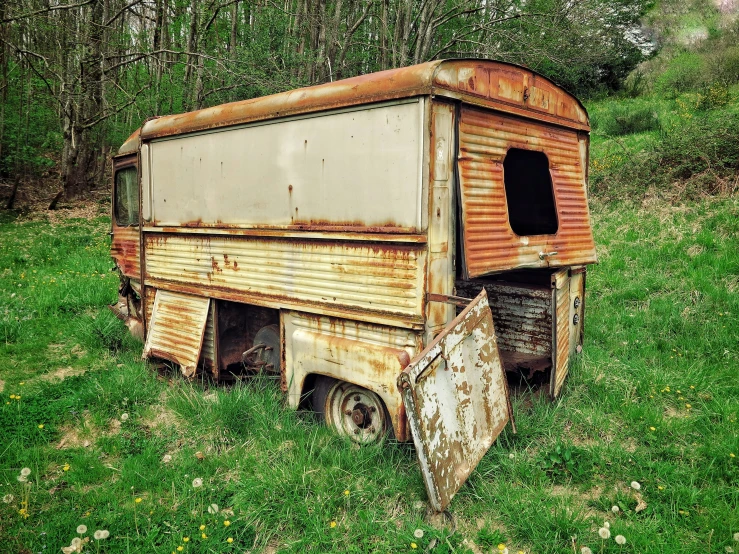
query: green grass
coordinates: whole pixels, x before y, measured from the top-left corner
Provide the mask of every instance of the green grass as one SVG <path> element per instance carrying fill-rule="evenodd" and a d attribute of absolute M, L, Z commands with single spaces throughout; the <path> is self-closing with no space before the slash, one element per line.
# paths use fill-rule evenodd
<path fill-rule="evenodd" d="M 415 542 L 419 551 L 434 545 L 433 552 L 493 552 L 501 541 L 513 552 L 572 553 L 572 538 L 598 552 L 602 546 L 596 530 L 609 520 L 612 534 L 627 537 L 622 550 L 610 539 L 603 544 L 605 552 L 673 553 L 723 552 L 739 529 L 739 457 L 739 379 L 739 200 L 728 196 L 672 204 L 655 197 L 643 203 L 594 201 L 593 212 L 600 262 L 588 271 L 584 349 L 557 403 L 522 396 L 514 401 L 519 434 L 505 431 L 451 504 L 452 524 L 426 517 L 425 493 L 412 445 L 392 443 L 359 448 L 318 425 L 310 414 L 290 411 L 273 380 L 252 380 L 231 388 L 186 383 L 176 375 L 161 375 L 140 360 L 141 348 L 104 306 L 116 299 L 116 278 L 109 270 L 107 218 L 67 219 L 55 224 L 3 215 L 0 221 L 0 439 L 0 497 L 14 496 L 0 505 L 0 542 L 6 552 L 58 552 L 76 536 L 76 526 L 110 530 L 110 538 L 85 544 L 85 551 L 97 552 L 193 552 L 407 552 Z M 28 518 L 19 513 L 25 487 L 16 480 L 22 467 L 31 468 Z M 642 484 L 639 493 L 629 487 L 632 481 Z M 219 513 L 207 513 L 210 504 L 218 505 Z"/>

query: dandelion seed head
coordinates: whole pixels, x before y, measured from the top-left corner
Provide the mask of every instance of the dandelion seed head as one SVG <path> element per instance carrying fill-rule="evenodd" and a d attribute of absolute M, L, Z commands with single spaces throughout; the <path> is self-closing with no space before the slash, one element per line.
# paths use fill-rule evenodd
<path fill-rule="evenodd" d="M 75 547 L 73 548 L 78 549 L 82 544 L 82 540 L 78 537 L 74 537 L 76 538 L 73 538 L 70 544 L 70 546 Z"/>
<path fill-rule="evenodd" d="M 593 554 L 592 550 L 589 547 L 585 546 L 581 548 L 581 554 Z"/>
<path fill-rule="evenodd" d="M 171 462 L 172 458 L 173 457 L 169 454 L 165 454 L 162 459 L 163 464 L 164 463 L 168 463 Z"/>
<path fill-rule="evenodd" d="M 219 507 L 217 506 L 218 505 L 214 503 L 208 506 L 208 513 L 213 514 L 217 514 L 219 510 Z"/>
<path fill-rule="evenodd" d="M 615 506 L 612 506 L 611 510 L 613 513 L 617 513 L 621 510 L 620 509 L 618 505 L 613 505 Z"/>
<path fill-rule="evenodd" d="M 31 474 L 31 469 L 27 467 L 25 467 L 20 471 L 20 475 L 27 477 Z"/>
<path fill-rule="evenodd" d="M 733 534 L 733 539 L 735 542 L 739 542 L 739 532 L 737 532 Z"/>
<path fill-rule="evenodd" d="M 195 478 L 192 482 L 192 484 L 193 488 L 197 488 L 202 487 L 203 483 L 203 480 L 200 478 Z"/>
<path fill-rule="evenodd" d="M 604 540 L 609 539 L 611 535 L 610 531 L 607 527 L 603 527 L 598 530 L 598 532 L 599 536 Z"/>
<path fill-rule="evenodd" d="M 120 420 L 123 422 L 127 421 L 129 418 L 129 414 L 127 413 L 122 413 L 120 417 Z"/>
<path fill-rule="evenodd" d="M 732 554 L 734 553 L 734 549 L 730 546 L 726 546 L 725 548 L 725 552 L 728 554 Z"/>
<path fill-rule="evenodd" d="M 423 530 L 419 528 L 414 531 L 414 537 L 418 539 L 419 539 L 423 538 L 424 534 L 424 532 Z"/>
<path fill-rule="evenodd" d="M 626 542 L 626 540 L 624 536 L 622 535 L 617 535 L 615 538 L 615 542 L 620 545 L 624 545 Z"/>
<path fill-rule="evenodd" d="M 110 533 L 109 531 L 104 529 L 100 531 L 102 540 L 103 539 L 107 539 L 110 535 Z"/>
<path fill-rule="evenodd" d="M 641 489 L 641 486 L 639 482 L 633 481 L 630 484 L 631 488 L 638 491 L 639 490 Z"/>
<path fill-rule="evenodd" d="M 604 521 L 604 523 L 603 527 L 609 529 L 610 529 L 610 523 L 608 521 Z"/>
<path fill-rule="evenodd" d="M 508 457 L 512 460 L 515 459 L 515 454 L 513 453 L 509 453 Z"/>
<path fill-rule="evenodd" d="M 93 534 L 93 538 L 96 540 L 101 540 L 102 538 L 102 531 L 100 530 L 96 530 Z"/>
<path fill-rule="evenodd" d="M 24 475 L 19 475 L 17 478 L 18 481 L 22 483 L 26 483 L 28 481 L 27 477 L 23 476 Z"/>
<path fill-rule="evenodd" d="M 82 524 L 81 524 L 77 527 L 76 532 L 81 535 L 86 533 L 87 531 L 88 530 L 86 525 Z"/>
<path fill-rule="evenodd" d="M 11 494 L 6 494 L 3 498 L 3 502 L 7 504 L 13 502 L 14 498 L 15 497 Z"/>

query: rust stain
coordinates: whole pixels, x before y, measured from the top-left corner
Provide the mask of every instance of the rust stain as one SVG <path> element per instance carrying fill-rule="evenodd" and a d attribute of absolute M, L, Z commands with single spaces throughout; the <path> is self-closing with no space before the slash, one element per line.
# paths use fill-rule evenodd
<path fill-rule="evenodd" d="M 125 276 L 137 279 L 140 279 L 140 235 L 138 227 L 123 227 L 113 226 L 111 249 L 111 255 L 117 265 Z"/>

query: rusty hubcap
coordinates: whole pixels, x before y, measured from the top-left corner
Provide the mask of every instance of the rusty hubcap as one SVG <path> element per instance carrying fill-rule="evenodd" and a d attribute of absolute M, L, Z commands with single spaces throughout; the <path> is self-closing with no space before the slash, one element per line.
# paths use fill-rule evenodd
<path fill-rule="evenodd" d="M 380 440 L 384 435 L 387 425 L 386 414 L 381 400 L 378 395 L 368 390 L 353 384 L 342 382 L 338 382 L 329 390 L 326 401 L 326 422 L 333 427 L 341 434 L 351 437 L 355 442 L 368 443 Z"/>

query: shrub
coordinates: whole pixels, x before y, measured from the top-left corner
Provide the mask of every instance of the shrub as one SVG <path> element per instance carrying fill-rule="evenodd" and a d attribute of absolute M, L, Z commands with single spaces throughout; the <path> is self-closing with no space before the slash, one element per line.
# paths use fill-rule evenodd
<path fill-rule="evenodd" d="M 694 52 L 683 52 L 671 60 L 667 68 L 657 79 L 655 85 L 655 89 L 660 92 L 671 97 L 678 93 L 694 90 L 707 81 L 707 71 L 706 64 L 702 56 Z"/>
<path fill-rule="evenodd" d="M 619 103 L 611 106 L 603 113 L 593 118 L 592 124 L 594 129 L 604 134 L 611 136 L 618 136 L 647 131 L 654 130 L 659 128 L 659 121 L 655 112 L 648 106 L 638 107 L 626 105 Z"/>

